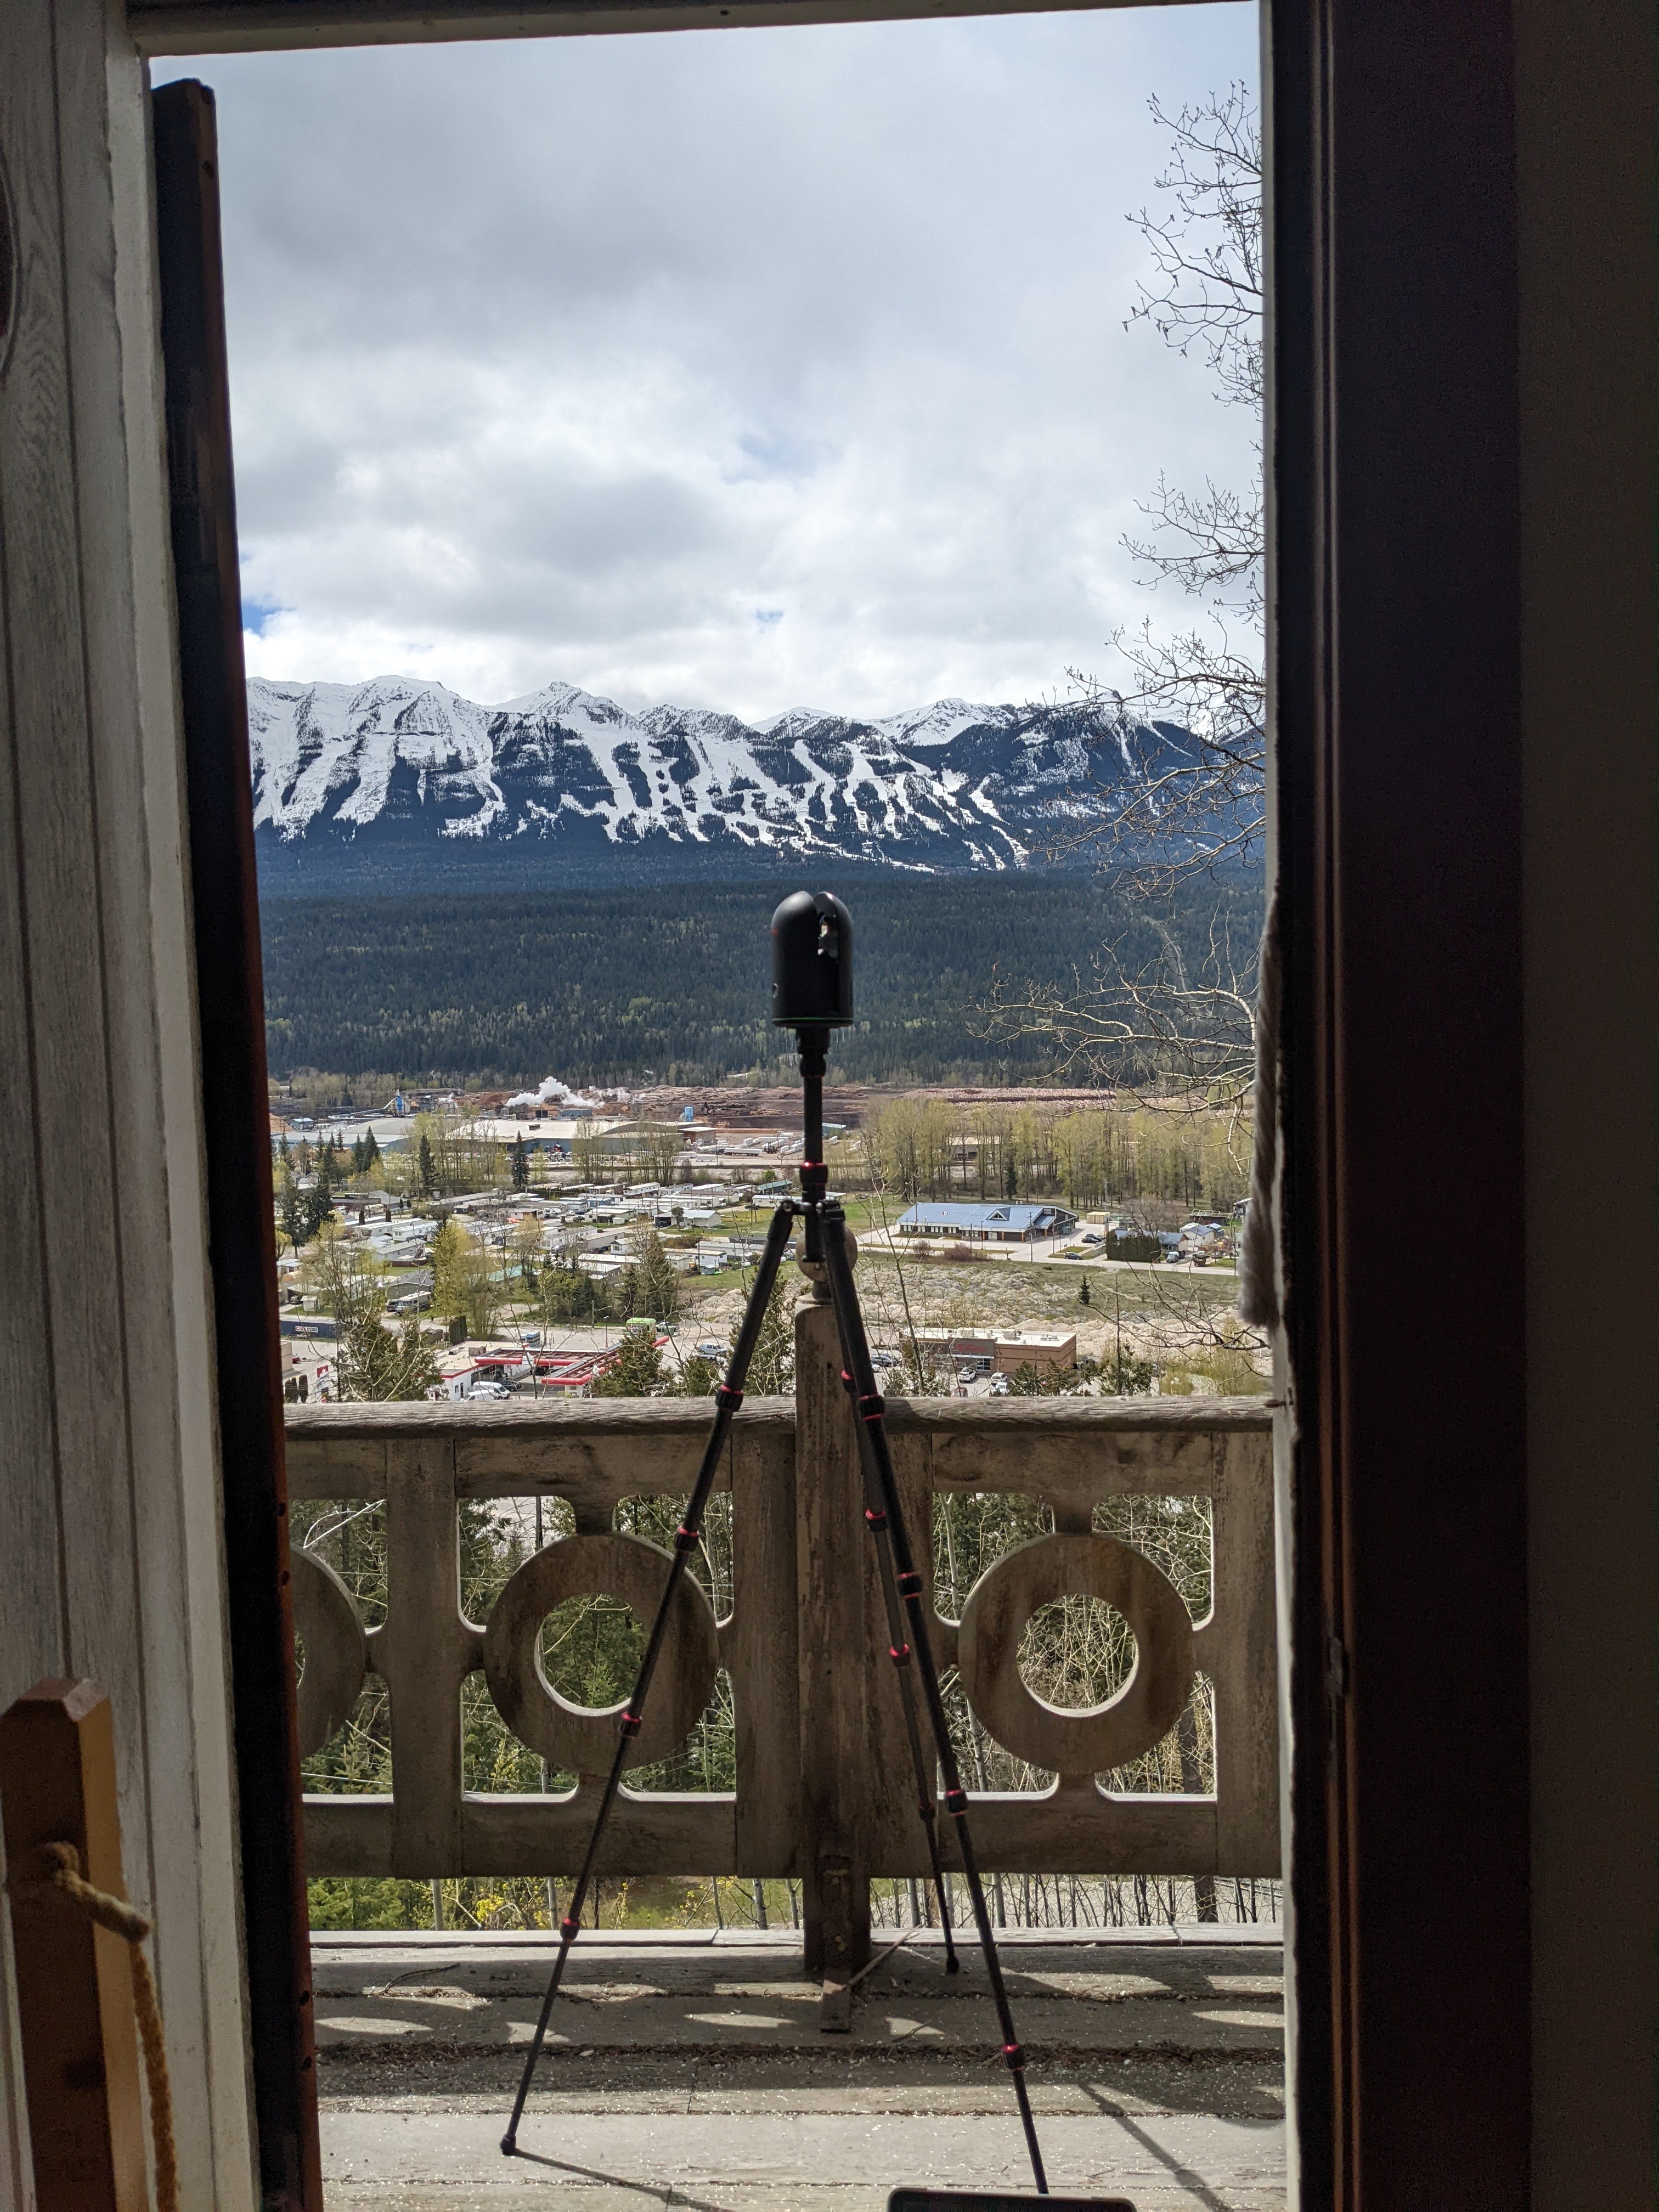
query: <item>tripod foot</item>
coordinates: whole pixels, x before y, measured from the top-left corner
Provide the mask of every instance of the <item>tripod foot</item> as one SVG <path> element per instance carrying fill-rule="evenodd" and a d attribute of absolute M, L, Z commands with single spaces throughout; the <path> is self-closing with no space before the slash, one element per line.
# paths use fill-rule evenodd
<path fill-rule="evenodd" d="M 501 2139 L 500 2148 L 501 2154 L 505 2157 L 511 2157 L 516 2154 L 516 2138 L 513 2133 L 508 2133 Z"/>
<path fill-rule="evenodd" d="M 961 1960 L 953 1949 L 947 1956 L 945 1968 L 947 1974 L 956 1974 L 961 1971 Z"/>

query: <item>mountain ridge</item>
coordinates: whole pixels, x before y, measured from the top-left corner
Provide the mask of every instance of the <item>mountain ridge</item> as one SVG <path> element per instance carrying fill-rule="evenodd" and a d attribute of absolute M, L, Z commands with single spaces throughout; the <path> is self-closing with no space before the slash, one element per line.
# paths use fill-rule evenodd
<path fill-rule="evenodd" d="M 289 891 L 425 881 L 607 883 L 731 878 L 805 858 L 927 875 L 1018 870 L 1052 864 L 1054 843 L 1101 811 L 1115 781 L 1144 769 L 1164 733 L 1094 702 L 1014 706 L 945 699 L 884 718 L 864 719 L 796 708 L 754 724 L 719 710 L 661 704 L 637 714 L 574 685 L 556 682 L 492 707 L 419 679 L 381 676 L 357 684 L 248 681 L 257 841 L 265 888 Z"/>

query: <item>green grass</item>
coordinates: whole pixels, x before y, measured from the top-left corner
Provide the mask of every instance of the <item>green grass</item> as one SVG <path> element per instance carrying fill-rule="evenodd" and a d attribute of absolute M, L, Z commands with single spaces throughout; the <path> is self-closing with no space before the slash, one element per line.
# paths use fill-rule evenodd
<path fill-rule="evenodd" d="M 724 1877 L 720 1880 L 718 1923 L 714 1885 L 705 1879 L 605 1877 L 591 1893 L 584 1923 L 590 1927 L 643 1929 L 757 1926 L 753 1882 L 746 1878 Z M 432 1929 L 434 1923 L 431 1882 L 369 1877 L 313 1879 L 308 1885 L 311 1928 L 317 1930 L 386 1930 Z M 442 1882 L 446 1923 L 454 1933 L 476 1928 L 550 1929 L 545 1882 L 528 1878 L 468 1878 Z M 781 1931 L 792 1931 L 799 1909 L 799 1891 L 783 1880 L 768 1880 L 763 1884 L 769 1925 Z M 569 1880 L 560 1877 L 556 1888 L 562 1906 L 568 1895 Z"/>

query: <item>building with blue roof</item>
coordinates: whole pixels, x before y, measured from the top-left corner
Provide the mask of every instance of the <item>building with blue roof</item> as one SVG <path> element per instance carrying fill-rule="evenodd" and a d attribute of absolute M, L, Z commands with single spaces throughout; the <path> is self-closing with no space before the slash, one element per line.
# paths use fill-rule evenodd
<path fill-rule="evenodd" d="M 1054 1205 L 1010 1203 L 919 1203 L 908 1208 L 895 1225 L 897 1235 L 1005 1243 L 1024 1243 L 1066 1236 L 1076 1228 L 1079 1218 L 1072 1212 Z"/>

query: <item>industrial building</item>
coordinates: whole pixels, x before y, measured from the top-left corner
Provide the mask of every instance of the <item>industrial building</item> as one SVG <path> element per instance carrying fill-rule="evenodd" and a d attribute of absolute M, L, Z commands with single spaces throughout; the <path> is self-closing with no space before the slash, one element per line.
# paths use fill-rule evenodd
<path fill-rule="evenodd" d="M 460 1139 L 512 1146 L 521 1143 L 530 1155 L 546 1154 L 556 1161 L 570 1162 L 577 1140 L 591 1140 L 599 1154 L 606 1157 L 627 1157 L 642 1133 L 642 1125 L 622 1119 L 532 1117 L 526 1119 L 500 1115 L 482 1115 L 461 1123 L 453 1133 Z"/>
<path fill-rule="evenodd" d="M 919 1348 L 939 1364 L 975 1368 L 979 1372 L 1012 1375 L 1026 1364 L 1042 1370 L 1076 1368 L 1077 1339 L 1074 1332 L 1030 1330 L 995 1330 L 923 1328 L 915 1332 Z"/>
<path fill-rule="evenodd" d="M 1078 1216 L 1057 1206 L 1007 1202 L 975 1204 L 940 1202 L 913 1205 L 896 1224 L 896 1235 L 1001 1243 L 1030 1243 L 1063 1237 L 1077 1227 Z"/>

